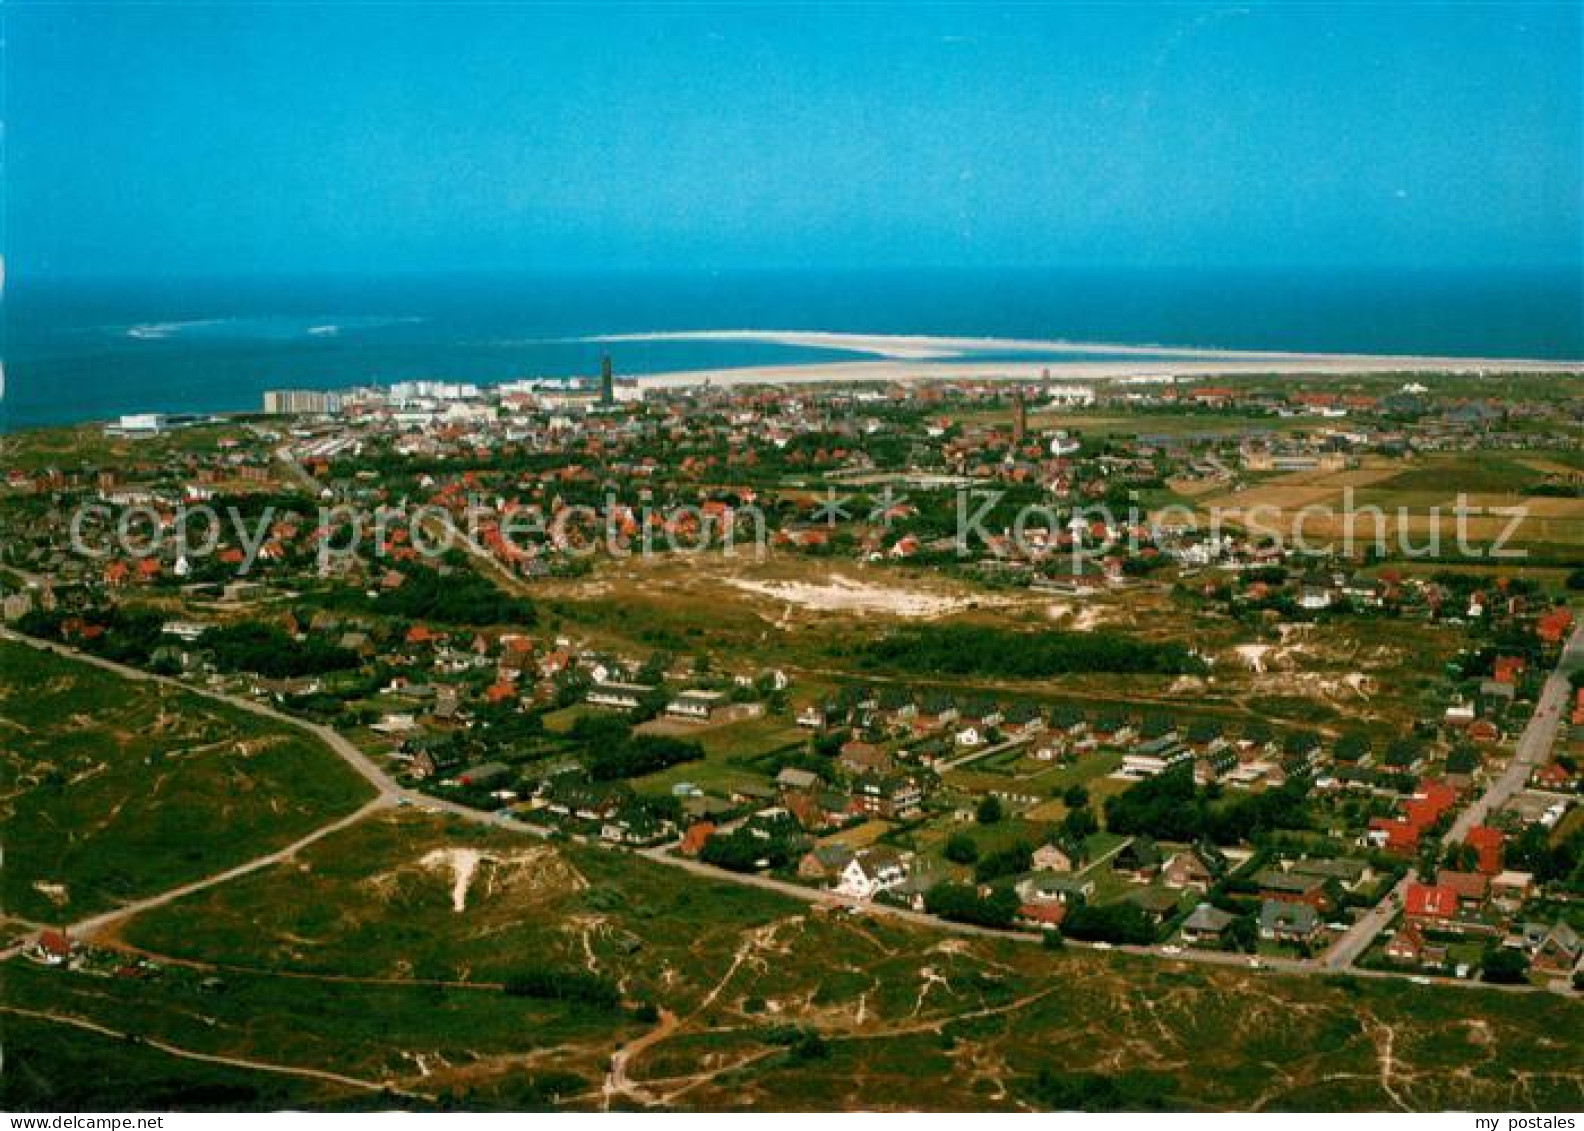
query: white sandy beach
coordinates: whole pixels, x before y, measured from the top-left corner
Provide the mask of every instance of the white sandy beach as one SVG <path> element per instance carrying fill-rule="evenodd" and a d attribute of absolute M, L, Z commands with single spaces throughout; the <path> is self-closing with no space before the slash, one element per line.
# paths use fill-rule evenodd
<path fill-rule="evenodd" d="M 1194 379 L 1241 375 L 1338 376 L 1365 374 L 1398 374 L 1418 376 L 1518 373 L 1545 373 L 1584 378 L 1584 364 L 1566 362 L 1318 356 L 1295 360 L 1229 358 L 1221 361 L 1095 361 L 959 362 L 884 360 L 677 371 L 634 376 L 633 383 L 643 389 L 677 389 L 706 384 L 720 386 L 914 382 L 956 380 L 1037 380 L 1045 374 L 1062 381 L 1094 381 L 1149 377 Z"/>
<path fill-rule="evenodd" d="M 1090 342 L 911 335 L 870 335 L 812 331 L 720 330 L 606 335 L 583 339 L 592 342 L 739 341 L 874 354 L 877 360 L 811 361 L 778 365 L 677 371 L 640 375 L 632 379 L 642 388 L 677 388 L 702 384 L 725 385 L 836 383 L 868 381 L 975 380 L 1030 380 L 1048 374 L 1062 380 L 1103 380 L 1133 377 L 1207 377 L 1245 374 L 1322 375 L 1398 373 L 1420 375 L 1457 375 L 1524 372 L 1584 376 L 1584 361 L 1230 350 Z M 1029 360 L 976 360 L 970 355 L 989 351 L 1043 355 Z M 1061 360 L 1062 354 L 1118 354 L 1106 359 Z"/>

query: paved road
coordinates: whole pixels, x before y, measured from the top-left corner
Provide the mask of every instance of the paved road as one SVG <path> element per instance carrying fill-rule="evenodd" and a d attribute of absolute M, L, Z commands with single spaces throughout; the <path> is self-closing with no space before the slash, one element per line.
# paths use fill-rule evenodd
<path fill-rule="evenodd" d="M 519 595 L 531 595 L 527 583 L 464 529 L 449 519 L 443 523 L 434 517 L 422 521 L 423 529 L 430 535 L 443 541 L 446 546 L 460 548 L 471 557 L 501 586 L 509 592 Z M 298 459 L 291 445 L 287 444 L 276 449 L 275 456 L 287 469 L 289 473 L 318 498 L 325 490 L 324 484 L 311 475 Z"/>
<path fill-rule="evenodd" d="M 508 815 L 487 812 L 402 787 L 334 729 L 297 718 L 243 697 L 201 688 L 0 628 L 0 638 L 85 662 L 132 679 L 162 683 L 314 734 L 377 788 L 376 798 L 355 812 L 282 849 L 193 883 L 101 914 L 67 928 L 80 937 L 137 913 L 283 860 L 302 847 L 350 825 L 377 810 L 399 804 L 411 804 L 426 811 L 444 812 L 478 824 L 548 838 L 555 830 Z M 768 891 L 813 905 L 883 916 L 958 935 L 1039 945 L 1044 940 L 1039 933 L 999 930 L 945 920 L 929 914 L 890 905 L 869 902 L 760 875 L 726 871 L 692 859 L 671 854 L 672 844 L 634 851 L 645 859 L 719 882 L 729 882 Z M 1328 960 L 1258 958 L 1224 952 L 1157 946 L 1113 946 L 1069 940 L 1066 944 L 1076 949 L 1110 951 L 1190 963 L 1313 976 L 1341 972 Z M 1416 981 L 1433 980 L 1440 984 L 1527 992 L 1536 986 L 1497 987 L 1453 979 L 1426 979 L 1415 976 Z M 1346 972 L 1361 977 L 1400 978 L 1404 973 L 1355 969 Z M 1570 655 L 1578 656 L 1584 633 L 1584 625 L 1569 646 Z"/>
<path fill-rule="evenodd" d="M 834 911 L 847 910 L 908 922 L 937 931 L 978 938 L 1042 945 L 1044 936 L 1036 932 L 1000 930 L 959 923 L 887 904 L 870 903 L 829 891 L 819 890 L 761 875 L 727 872 L 696 860 L 667 855 L 666 847 L 638 850 L 638 855 L 712 880 L 733 882 L 775 893 Z M 1388 970 L 1356 969 L 1343 971 L 1330 969 L 1319 960 L 1258 957 L 1235 953 L 1160 946 L 1114 946 L 1067 939 L 1064 945 L 1075 950 L 1121 953 L 1153 959 L 1298 976 L 1334 976 L 1340 974 L 1362 978 L 1396 980 L 1407 979 L 1420 983 L 1520 993 L 1547 991 L 1525 984 L 1506 986 L 1459 979 L 1421 976 Z"/>
<path fill-rule="evenodd" d="M 975 750 L 952 759 L 937 762 L 933 768 L 937 774 L 943 774 L 1009 749 L 1028 744 L 1032 741 L 1030 737 L 1020 736 L 994 745 Z"/>
<path fill-rule="evenodd" d="M 1580 623 L 1564 647 L 1557 666 L 1545 683 L 1533 714 L 1518 742 L 1513 756 L 1504 772 L 1455 820 L 1446 837 L 1449 843 L 1459 843 L 1492 812 L 1498 810 L 1523 788 L 1535 769 L 1544 764 L 1553 748 L 1561 723 L 1566 716 L 1571 698 L 1571 673 L 1584 668 L 1584 623 Z"/>
<path fill-rule="evenodd" d="M 1459 844 L 1491 813 L 1498 810 L 1523 788 L 1533 771 L 1545 762 L 1552 748 L 1571 696 L 1570 673 L 1584 666 L 1584 623 L 1580 623 L 1564 647 L 1557 666 L 1544 685 L 1534 711 L 1505 770 L 1493 779 L 1483 794 L 1468 805 L 1449 828 L 1442 843 Z M 1418 873 L 1411 867 L 1389 894 L 1363 916 L 1335 943 L 1322 960 L 1329 969 L 1350 968 L 1399 912 L 1409 885 L 1418 881 Z"/>
<path fill-rule="evenodd" d="M 161 684 L 247 712 L 310 734 L 325 744 L 374 788 L 376 796 L 357 810 L 322 827 L 284 847 L 228 869 L 151 897 L 135 901 L 67 925 L 64 930 L 81 939 L 134 915 L 291 858 L 296 852 L 381 810 L 408 803 L 429 811 L 450 813 L 468 820 L 543 837 L 550 835 L 550 829 L 423 794 L 399 785 L 363 752 L 332 728 L 288 715 L 272 707 L 238 695 L 197 687 L 173 678 L 151 673 L 0 627 L 0 638 L 97 667 L 133 681 Z M 7 958 L 19 948 L 0 951 L 0 959 Z"/>

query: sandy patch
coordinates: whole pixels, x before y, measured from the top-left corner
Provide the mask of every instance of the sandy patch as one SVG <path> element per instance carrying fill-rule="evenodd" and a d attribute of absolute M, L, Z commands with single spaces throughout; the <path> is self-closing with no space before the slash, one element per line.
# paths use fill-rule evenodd
<path fill-rule="evenodd" d="M 1074 631 L 1089 632 L 1105 623 L 1109 619 L 1100 609 L 1093 606 L 1084 606 L 1080 607 L 1067 603 L 1053 603 L 1047 607 L 1047 616 L 1050 620 L 1061 623 L 1063 628 Z"/>
<path fill-rule="evenodd" d="M 962 597 L 924 590 L 892 587 L 862 582 L 840 574 L 831 574 L 829 580 L 822 584 L 792 581 L 762 581 L 728 577 L 726 584 L 743 591 L 818 612 L 880 614 L 908 618 L 927 618 L 943 616 L 978 604 L 1003 603 L 993 599 Z"/>
<path fill-rule="evenodd" d="M 387 899 L 403 888 L 418 873 L 447 880 L 452 911 L 459 914 L 499 895 L 510 895 L 515 901 L 526 902 L 539 898 L 549 898 L 585 889 L 588 882 L 555 848 L 545 845 L 512 852 L 491 852 L 463 846 L 448 846 L 431 849 L 411 865 L 372 875 L 364 883 Z"/>
<path fill-rule="evenodd" d="M 63 906 L 69 901 L 69 895 L 67 887 L 63 884 L 40 881 L 35 881 L 33 885 L 34 890 L 38 892 L 57 906 Z"/>
<path fill-rule="evenodd" d="M 468 892 L 481 859 L 481 854 L 476 850 L 464 848 L 435 849 L 424 856 L 420 862 L 424 868 L 432 870 L 449 870 L 452 875 L 452 888 L 451 895 L 453 911 L 459 913 L 466 909 Z"/>
<path fill-rule="evenodd" d="M 1135 356 L 1103 361 L 1052 360 L 1048 357 L 1024 361 L 910 360 L 840 361 L 664 372 L 636 376 L 633 383 L 644 389 L 686 388 L 709 384 L 719 387 L 943 380 L 1033 380 L 1049 376 L 1063 380 L 1110 380 L 1153 376 L 1183 379 L 1245 375 L 1332 375 L 1382 373 L 1469 374 L 1495 368 L 1516 372 L 1579 373 L 1579 363 L 1511 359 L 1343 357 L 1313 356 L 1290 361 L 1254 359 L 1245 354 L 1214 360 Z M 1118 347 L 1106 346 L 1110 352 L 1121 352 Z"/>
<path fill-rule="evenodd" d="M 1234 653 L 1239 656 L 1250 669 L 1257 674 L 1262 674 L 1266 672 L 1265 657 L 1270 652 L 1272 646 L 1264 644 L 1247 644 L 1234 647 Z"/>

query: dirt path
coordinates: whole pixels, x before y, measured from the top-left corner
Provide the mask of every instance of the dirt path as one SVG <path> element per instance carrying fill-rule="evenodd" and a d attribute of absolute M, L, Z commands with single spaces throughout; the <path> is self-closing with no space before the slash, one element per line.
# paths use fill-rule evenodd
<path fill-rule="evenodd" d="M 1403 1111 L 1414 1111 L 1393 1086 L 1393 1078 L 1396 1073 L 1396 1063 L 1394 1057 L 1395 1031 L 1389 1024 L 1373 1018 L 1375 1026 L 1382 1035 L 1378 1046 L 1379 1082 L 1383 1092 Z"/>
<path fill-rule="evenodd" d="M 92 930 L 287 858 L 297 850 L 390 805 L 406 802 L 429 812 L 445 812 L 478 824 L 548 838 L 554 830 L 510 817 L 504 817 L 402 788 L 342 735 L 328 727 L 300 720 L 252 700 L 202 689 L 0 628 L 0 638 L 89 663 L 132 679 L 159 682 L 290 725 L 320 738 L 378 789 L 381 795 L 358 811 L 274 853 L 172 891 L 83 921 Z M 668 852 L 666 846 L 634 850 L 635 855 L 718 882 L 735 883 L 777 893 L 810 904 L 833 909 L 844 908 L 906 921 L 957 935 L 1038 944 L 1042 939 L 1037 933 L 997 930 L 944 920 L 936 916 L 890 905 L 860 901 L 761 875 L 729 872 Z M 1350 960 L 1337 961 L 1336 949 L 1325 963 L 1314 959 L 1263 959 L 1259 968 L 1272 974 L 1321 975 L 1345 971 L 1356 977 L 1405 978 L 1407 973 L 1351 967 Z M 1227 967 L 1247 967 L 1246 955 L 1188 949 L 1169 956 L 1175 961 Z M 1549 992 L 1533 985 L 1495 985 L 1458 979 L 1434 979 L 1439 985 L 1510 992 Z M 1163 958 L 1158 947 L 1114 946 L 1099 949 Z M 1569 663 L 1578 661 L 1584 648 L 1584 629 L 1582 625 L 1569 645 Z M 0 961 L 21 951 L 20 942 L 0 953 Z M 1075 949 L 1096 949 L 1095 945 L 1068 941 Z"/>
<path fill-rule="evenodd" d="M 289 859 L 302 849 L 350 826 L 381 810 L 391 807 L 395 803 L 389 798 L 380 795 L 345 817 L 326 825 L 280 849 L 223 871 L 160 893 L 69 924 L 65 929 L 69 936 L 85 939 L 128 918 Z M 24 944 L 18 943 L 0 952 L 0 962 L 19 953 Z"/>
<path fill-rule="evenodd" d="M 132 1040 L 179 1058 L 330 1083 L 366 1091 L 383 1092 L 432 1103 L 433 1097 L 421 1093 L 405 1090 L 389 1082 L 368 1080 L 325 1070 L 284 1065 L 241 1057 L 204 1053 L 174 1045 L 158 1039 L 125 1032 L 82 1018 L 50 1012 L 0 1005 L 0 1012 L 75 1028 L 119 1040 Z"/>
<path fill-rule="evenodd" d="M 642 1086 L 635 1083 L 628 1074 L 628 1066 L 633 1059 L 651 1047 L 669 1038 L 680 1025 L 679 1019 L 672 1011 L 662 1010 L 656 1027 L 619 1048 L 611 1057 L 609 1070 L 601 1091 L 603 1109 L 609 1111 L 612 1099 L 620 1094 L 650 1107 L 660 1100 Z"/>

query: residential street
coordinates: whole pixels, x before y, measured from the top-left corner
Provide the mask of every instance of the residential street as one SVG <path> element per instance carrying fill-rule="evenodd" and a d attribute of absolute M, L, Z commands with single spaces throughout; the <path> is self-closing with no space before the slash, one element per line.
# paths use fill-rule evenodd
<path fill-rule="evenodd" d="M 64 926 L 68 933 L 81 939 L 134 915 L 290 858 L 295 852 L 378 811 L 406 803 L 428 812 L 443 812 L 479 824 L 540 837 L 549 837 L 553 830 L 510 816 L 495 814 L 402 787 L 353 744 L 331 728 L 299 719 L 245 697 L 209 690 L 0 628 L 0 638 L 84 662 L 133 680 L 160 683 L 306 731 L 321 740 L 376 788 L 377 796 L 358 810 L 284 847 L 224 871 Z M 1364 977 L 1407 978 L 1409 974 L 1349 968 L 1395 913 L 1395 905 L 1407 883 L 1406 877 L 1387 899 L 1357 924 L 1323 959 L 1276 959 L 1219 951 L 1096 944 L 1069 939 L 1065 944 L 1075 949 L 1111 951 L 1178 962 L 1309 976 L 1344 972 Z M 887 904 L 869 902 L 753 873 L 736 873 L 672 854 L 672 844 L 633 851 L 646 859 L 718 882 L 738 883 L 837 911 L 884 916 L 952 934 L 1040 945 L 1043 937 L 1031 932 L 998 930 L 957 922 Z M 1571 639 L 1557 672 L 1548 680 L 1542 700 L 1513 760 L 1530 766 L 1546 752 L 1561 717 L 1558 700 L 1566 694 L 1567 672 L 1584 660 L 1583 625 Z M 1529 770 L 1515 766 L 1494 783 L 1481 802 L 1508 797 L 1525 780 Z M 1490 986 L 1484 983 L 1437 978 L 1437 984 L 1520 992 L 1543 992 L 1532 986 Z M 11 957 L 22 948 L 15 946 L 0 954 L 0 960 Z"/>
<path fill-rule="evenodd" d="M 1544 762 L 1553 745 L 1569 702 L 1571 673 L 1584 665 L 1584 623 L 1577 627 L 1562 651 L 1557 667 L 1547 679 L 1533 713 L 1504 772 L 1492 780 L 1485 792 L 1466 807 L 1449 829 L 1442 843 L 1459 843 L 1492 812 L 1497 810 L 1524 786 L 1533 770 Z M 1322 959 L 1325 966 L 1332 969 L 1350 968 L 1395 917 L 1410 884 L 1418 881 L 1417 873 L 1411 868 L 1383 900 L 1363 916 L 1337 941 Z"/>

